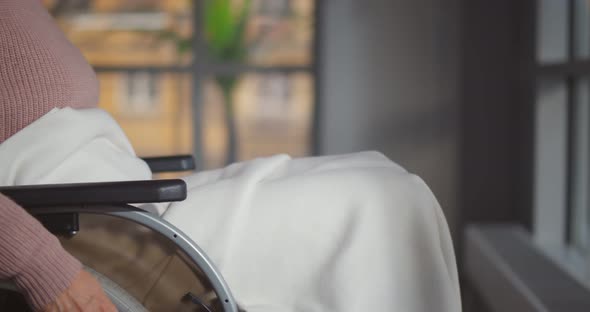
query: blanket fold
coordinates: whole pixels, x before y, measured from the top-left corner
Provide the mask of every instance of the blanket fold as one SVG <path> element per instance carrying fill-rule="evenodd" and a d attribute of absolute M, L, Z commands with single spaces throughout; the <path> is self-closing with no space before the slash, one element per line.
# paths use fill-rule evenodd
<path fill-rule="evenodd" d="M 424 182 L 377 152 L 365 152 L 345 155 L 292 159 L 285 154 L 233 164 L 225 168 L 196 173 L 185 178 L 188 186 L 188 200 L 160 207 L 157 213 L 186 233 L 204 249 L 223 274 L 238 301 L 250 312 L 318 312 L 403 311 L 414 312 L 431 311 L 452 312 L 461 311 L 457 272 L 451 239 L 444 216 L 436 200 Z M 0 180 L 6 185 L 150 179 L 151 174 L 145 163 L 136 157 L 125 135 L 108 114 L 98 109 L 79 110 L 56 109 L 0 145 Z"/>

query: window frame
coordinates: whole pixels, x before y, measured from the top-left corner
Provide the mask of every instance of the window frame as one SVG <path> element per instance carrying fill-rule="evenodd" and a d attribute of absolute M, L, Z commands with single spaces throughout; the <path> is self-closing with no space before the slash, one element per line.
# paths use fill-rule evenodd
<path fill-rule="evenodd" d="M 532 80 L 533 97 L 532 98 L 534 119 L 532 132 L 534 145 L 532 153 L 534 166 L 533 177 L 532 233 L 535 245 L 580 283 L 590 290 L 590 252 L 586 252 L 574 245 L 572 236 L 574 211 L 574 204 L 576 148 L 577 137 L 576 122 L 578 106 L 576 97 L 578 90 L 577 82 L 590 78 L 590 51 L 585 52 L 589 54 L 582 60 L 577 54 L 577 17 L 576 10 L 577 0 L 567 0 L 567 2 L 558 2 L 566 5 L 566 29 L 567 35 L 565 60 L 561 61 L 544 62 L 538 59 L 541 45 L 538 41 L 534 42 L 534 68 Z M 562 119 L 551 116 L 545 116 L 553 119 L 551 130 L 555 136 L 556 129 L 561 128 L 564 132 L 560 138 L 547 138 L 547 132 L 540 132 L 540 128 L 548 124 L 543 124 L 543 108 L 539 107 L 545 104 L 561 106 Z M 542 95 L 544 82 L 551 81 L 562 81 L 564 94 L 563 103 L 544 103 L 547 99 L 547 95 Z M 541 26 L 540 21 L 541 0 L 536 0 L 535 7 L 533 37 L 539 40 Z M 547 194 L 547 186 L 562 188 L 556 193 Z M 562 159 L 547 161 L 550 153 L 557 153 Z M 562 166 L 557 171 L 549 166 Z M 551 144 L 561 146 L 561 150 L 556 146 L 544 148 Z M 552 171 L 560 176 L 547 174 Z M 559 182 L 549 186 L 555 179 Z M 587 119 L 590 123 L 590 114 Z"/>
<path fill-rule="evenodd" d="M 192 79 L 192 95 L 191 100 L 193 127 L 193 154 L 197 168 L 205 168 L 202 137 L 203 129 L 203 88 L 206 77 L 213 76 L 232 76 L 251 73 L 277 73 L 281 74 L 308 73 L 313 79 L 313 90 L 312 99 L 313 107 L 310 125 L 309 151 L 311 155 L 317 155 L 319 151 L 319 136 L 318 132 L 321 108 L 320 101 L 320 62 L 321 22 L 323 0 L 314 0 L 313 26 L 313 33 L 311 47 L 311 63 L 306 65 L 290 66 L 267 66 L 221 62 L 217 62 L 207 58 L 207 48 L 203 32 L 204 19 L 202 15 L 204 5 L 203 0 L 192 0 L 193 27 L 192 38 L 192 63 L 185 65 L 161 66 L 93 66 L 97 74 L 106 73 L 121 73 L 131 75 L 138 72 L 144 72 L 149 74 L 186 73 L 190 74 Z"/>

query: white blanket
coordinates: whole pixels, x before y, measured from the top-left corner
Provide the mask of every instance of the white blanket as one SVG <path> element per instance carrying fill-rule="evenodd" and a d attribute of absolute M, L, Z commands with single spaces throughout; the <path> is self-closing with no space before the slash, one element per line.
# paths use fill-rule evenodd
<path fill-rule="evenodd" d="M 422 181 L 375 151 L 348 155 L 295 159 L 282 155 L 234 164 L 222 169 L 197 173 L 186 178 L 190 193 L 186 201 L 158 207 L 158 213 L 185 232 L 205 250 L 221 271 L 239 302 L 250 312 L 306 312 L 425 311 L 455 312 L 461 310 L 455 258 L 447 225 L 438 203 Z M 149 179 L 151 175 L 145 163 L 136 157 L 125 135 L 108 114 L 98 109 L 82 110 L 56 109 L 21 131 L 0 145 L 0 180 L 2 185 L 11 185 Z"/>

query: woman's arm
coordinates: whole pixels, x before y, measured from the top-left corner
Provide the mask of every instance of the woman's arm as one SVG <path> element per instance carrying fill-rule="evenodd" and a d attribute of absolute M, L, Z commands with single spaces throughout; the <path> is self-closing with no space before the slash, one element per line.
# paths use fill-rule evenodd
<path fill-rule="evenodd" d="M 105 307 L 95 311 L 116 311 L 104 294 L 98 283 L 92 276 L 82 270 L 81 263 L 63 249 L 57 238 L 50 233 L 35 219 L 19 206 L 4 195 L 0 194 L 0 279 L 11 279 L 24 294 L 30 304 L 35 310 L 54 311 L 85 311 L 84 306 L 96 308 Z"/>

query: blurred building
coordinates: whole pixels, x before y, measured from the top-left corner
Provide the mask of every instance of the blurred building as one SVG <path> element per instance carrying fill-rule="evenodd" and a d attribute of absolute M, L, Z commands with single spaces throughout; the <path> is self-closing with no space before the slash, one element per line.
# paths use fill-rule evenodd
<path fill-rule="evenodd" d="M 100 106 L 110 112 L 122 126 L 139 155 L 159 155 L 191 153 L 196 149 L 202 152 L 207 167 L 216 167 L 224 164 L 227 147 L 224 100 L 213 78 L 215 72 L 200 73 L 200 92 L 194 92 L 193 73 L 195 60 L 203 51 L 194 51 L 191 41 L 194 32 L 201 31 L 195 24 L 194 2 L 186 0 L 166 1 L 125 1 L 95 0 L 91 1 L 46 1 L 47 5 L 57 17 L 60 24 L 74 44 L 79 47 L 98 73 L 101 89 Z M 255 68 L 236 72 L 239 81 L 233 96 L 238 134 L 238 160 L 279 153 L 288 153 L 294 156 L 304 156 L 310 153 L 312 118 L 314 99 L 314 82 L 312 71 L 290 71 L 290 67 L 310 67 L 313 60 L 311 48 L 314 32 L 313 25 L 314 1 L 258 1 L 252 1 L 245 35 L 248 45 L 246 65 Z M 194 126 L 200 127 L 200 146 L 194 146 Z M 194 121 L 193 108 L 198 100 L 201 119 Z M 242 1 L 233 1 L 236 7 L 243 5 Z M 206 67 L 208 61 L 202 61 L 199 66 Z M 258 73 L 258 68 L 264 68 L 264 73 Z"/>

